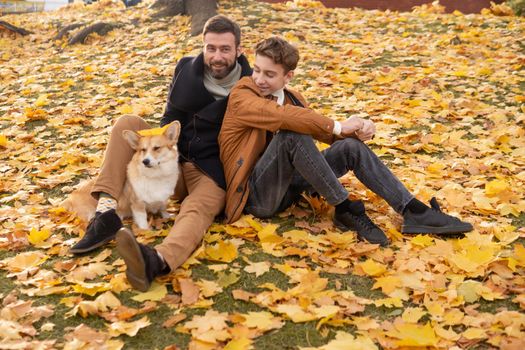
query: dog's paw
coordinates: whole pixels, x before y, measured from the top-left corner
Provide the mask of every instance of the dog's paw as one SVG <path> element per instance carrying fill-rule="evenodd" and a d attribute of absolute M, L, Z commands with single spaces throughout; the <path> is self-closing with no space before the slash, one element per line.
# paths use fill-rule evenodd
<path fill-rule="evenodd" d="M 147 220 L 147 216 L 145 215 L 135 215 L 134 217 L 134 221 L 137 227 L 142 230 L 147 230 L 150 228 Z"/>

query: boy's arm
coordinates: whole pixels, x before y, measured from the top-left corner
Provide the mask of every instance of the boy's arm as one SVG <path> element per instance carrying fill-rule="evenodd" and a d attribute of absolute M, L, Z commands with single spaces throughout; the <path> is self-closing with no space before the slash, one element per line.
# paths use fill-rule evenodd
<path fill-rule="evenodd" d="M 233 89 L 230 97 L 229 102 L 233 117 L 236 123 L 245 127 L 262 129 L 274 132 L 280 129 L 288 130 L 311 135 L 323 141 L 326 139 L 331 139 L 334 126 L 334 121 L 309 109 L 290 105 L 279 105 L 273 101 L 260 96 L 248 87 L 240 85 Z"/>

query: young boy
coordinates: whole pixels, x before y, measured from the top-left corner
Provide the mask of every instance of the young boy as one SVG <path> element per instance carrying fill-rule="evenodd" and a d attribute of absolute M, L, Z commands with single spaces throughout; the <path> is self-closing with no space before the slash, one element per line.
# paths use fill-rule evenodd
<path fill-rule="evenodd" d="M 344 121 L 338 122 L 305 108 L 306 102 L 299 93 L 285 87 L 292 78 L 299 59 L 298 50 L 280 37 L 271 37 L 256 44 L 256 57 L 252 76 L 242 78 L 231 91 L 219 138 L 220 155 L 224 168 L 227 186 L 225 214 L 229 223 L 239 218 L 243 210 L 257 217 L 267 218 L 286 208 L 300 197 L 302 191 L 316 192 L 325 197 L 328 203 L 335 206 L 334 223 L 343 230 L 355 230 L 360 238 L 386 247 L 389 242 L 384 232 L 370 220 L 361 201 L 349 201 L 347 191 L 337 179 L 351 170 L 363 184 L 387 201 L 394 210 L 404 216 L 403 233 L 460 234 L 472 230 L 472 225 L 441 212 L 436 200 L 432 199 L 430 208 L 415 198 L 370 149 L 364 142 L 374 137 L 375 129 L 373 122 L 356 117 L 351 117 Z M 332 145 L 320 153 L 314 143 L 314 138 Z"/>

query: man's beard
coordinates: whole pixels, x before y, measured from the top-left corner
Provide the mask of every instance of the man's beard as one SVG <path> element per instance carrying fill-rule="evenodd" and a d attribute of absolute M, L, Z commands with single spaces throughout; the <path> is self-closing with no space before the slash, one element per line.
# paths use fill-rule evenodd
<path fill-rule="evenodd" d="M 220 71 L 217 71 L 212 68 L 213 63 L 211 62 L 208 64 L 206 66 L 212 77 L 216 79 L 221 79 L 225 78 L 228 74 L 232 72 L 238 62 L 235 61 L 234 60 L 230 66 L 226 66 L 222 65 L 220 69 Z"/>

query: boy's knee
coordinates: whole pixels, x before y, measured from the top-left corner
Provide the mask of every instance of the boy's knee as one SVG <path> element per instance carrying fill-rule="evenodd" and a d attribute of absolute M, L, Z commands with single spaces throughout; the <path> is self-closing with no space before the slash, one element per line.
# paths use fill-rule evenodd
<path fill-rule="evenodd" d="M 275 215 L 275 212 L 266 209 L 261 207 L 251 206 L 245 208 L 245 211 L 250 214 L 258 218 L 262 219 L 266 219 L 270 218 Z"/>
<path fill-rule="evenodd" d="M 285 130 L 281 130 L 273 137 L 277 137 L 282 138 L 283 142 L 287 142 L 292 146 L 294 146 L 301 143 L 309 142 L 313 142 L 313 138 L 309 135 L 298 133 L 293 131 Z"/>
<path fill-rule="evenodd" d="M 344 144 L 345 151 L 346 150 L 352 152 L 358 152 L 358 151 L 366 149 L 368 147 L 366 144 L 359 140 L 354 138 L 346 138 L 340 141 Z"/>

